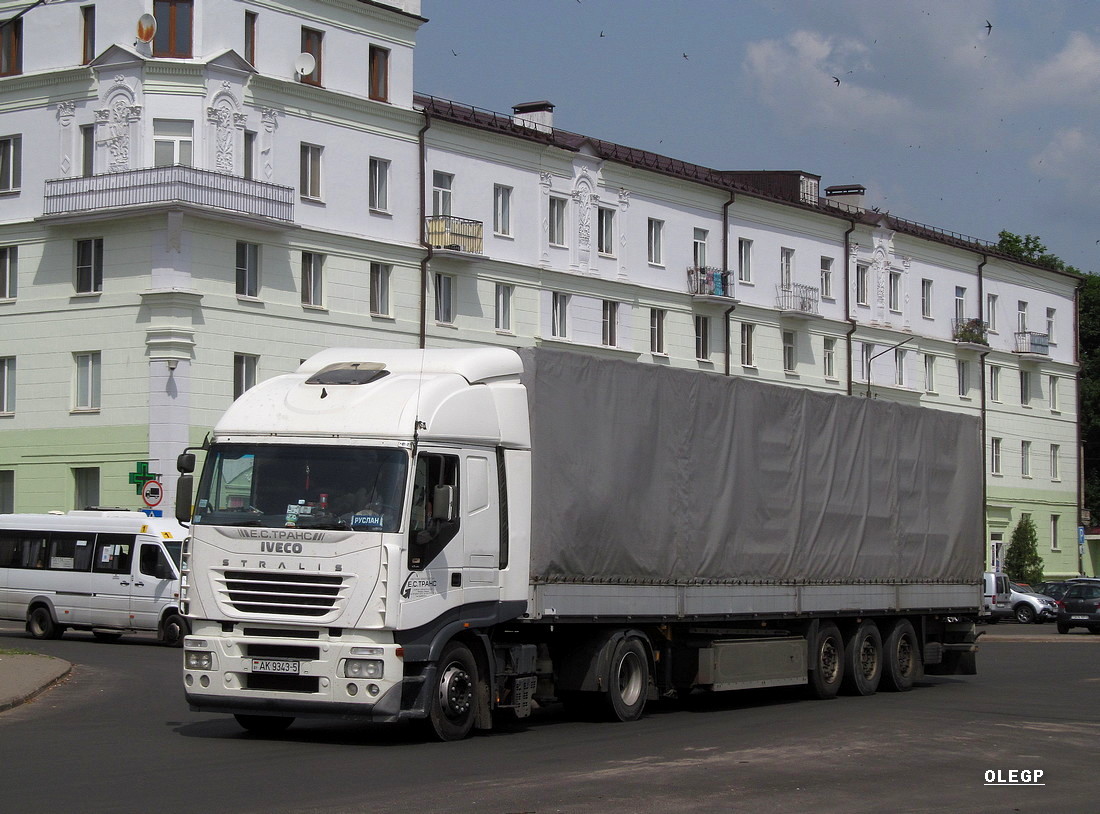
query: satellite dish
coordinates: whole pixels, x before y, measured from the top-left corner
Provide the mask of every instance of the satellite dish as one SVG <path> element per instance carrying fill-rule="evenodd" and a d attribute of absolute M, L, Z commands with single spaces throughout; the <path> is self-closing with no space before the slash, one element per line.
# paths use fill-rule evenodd
<path fill-rule="evenodd" d="M 151 42 L 155 35 L 157 26 L 155 18 L 150 14 L 147 13 L 140 16 L 137 23 L 137 37 L 139 41 L 146 43 Z"/>
<path fill-rule="evenodd" d="M 296 57 L 294 63 L 294 69 L 296 74 L 300 77 L 306 76 L 312 74 L 316 67 L 316 59 L 311 53 L 303 52 Z"/>

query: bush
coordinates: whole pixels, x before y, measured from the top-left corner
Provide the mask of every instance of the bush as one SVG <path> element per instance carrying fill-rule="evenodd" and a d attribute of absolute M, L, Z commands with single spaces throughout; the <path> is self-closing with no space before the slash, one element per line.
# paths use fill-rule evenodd
<path fill-rule="evenodd" d="M 1024 514 L 1014 530 L 1005 557 L 1004 565 L 1005 571 L 1012 581 L 1033 584 L 1043 581 L 1043 561 L 1037 550 L 1037 535 L 1035 527 L 1030 515 Z"/>

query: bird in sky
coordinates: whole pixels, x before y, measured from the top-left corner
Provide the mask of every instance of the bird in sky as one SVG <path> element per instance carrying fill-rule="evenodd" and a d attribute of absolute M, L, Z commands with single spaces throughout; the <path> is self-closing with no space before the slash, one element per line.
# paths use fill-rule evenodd
<path fill-rule="evenodd" d="M 604 38 L 605 36 L 605 35 L 604 31 L 601 31 L 599 35 L 600 38 Z"/>
<path fill-rule="evenodd" d="M 457 57 L 459 54 L 455 51 L 452 48 L 451 52 L 453 56 Z"/>
<path fill-rule="evenodd" d="M 832 77 L 836 85 L 838 86 L 841 84 L 841 80 L 838 76 L 834 76 Z"/>
<path fill-rule="evenodd" d="M 685 60 L 688 60 L 689 58 L 687 53 L 685 51 L 682 55 Z"/>
<path fill-rule="evenodd" d="M 987 30 L 987 35 L 988 37 L 991 33 L 992 27 L 993 27 L 990 21 L 986 19 L 986 23 L 985 26 Z"/>

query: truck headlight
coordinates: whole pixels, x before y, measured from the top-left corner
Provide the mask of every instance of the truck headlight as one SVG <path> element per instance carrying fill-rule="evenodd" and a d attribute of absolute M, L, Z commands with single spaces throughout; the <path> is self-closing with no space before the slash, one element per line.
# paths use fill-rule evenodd
<path fill-rule="evenodd" d="M 379 660 L 359 659 L 347 659 L 344 663 L 344 676 L 347 678 L 370 679 L 381 679 L 383 676 L 383 661 Z"/>
<path fill-rule="evenodd" d="M 208 651 L 187 650 L 185 653 L 185 668 L 189 670 L 210 671 L 214 669 L 213 658 L 213 653 Z"/>

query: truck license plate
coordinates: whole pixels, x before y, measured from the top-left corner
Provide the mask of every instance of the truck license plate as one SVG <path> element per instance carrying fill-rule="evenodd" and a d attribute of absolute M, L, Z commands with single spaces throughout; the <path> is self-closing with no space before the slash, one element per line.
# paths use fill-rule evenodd
<path fill-rule="evenodd" d="M 252 673 L 261 673 L 299 674 L 299 662 L 295 660 L 252 659 Z"/>

